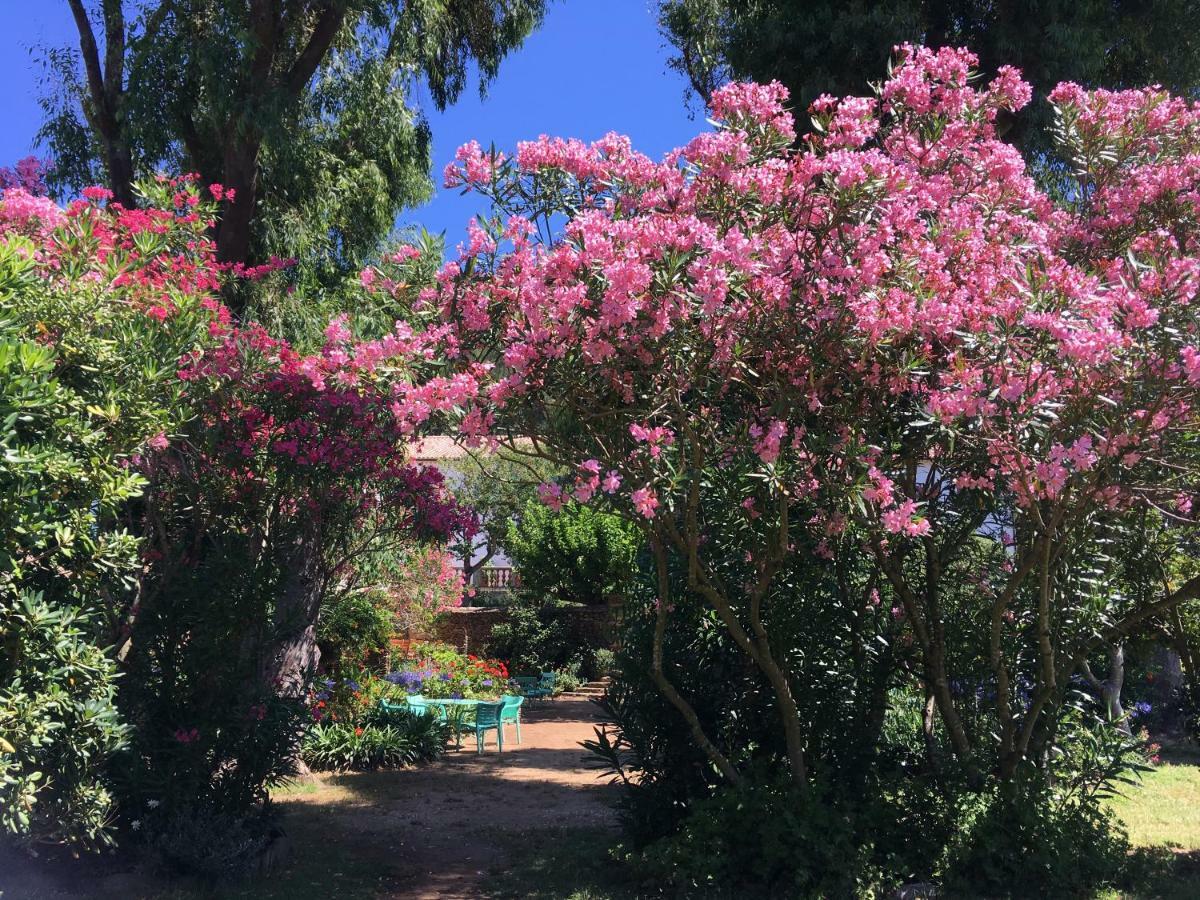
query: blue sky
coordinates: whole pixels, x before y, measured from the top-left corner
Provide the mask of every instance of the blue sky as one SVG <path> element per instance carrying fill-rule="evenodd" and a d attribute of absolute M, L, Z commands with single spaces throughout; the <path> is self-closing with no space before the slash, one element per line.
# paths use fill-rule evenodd
<path fill-rule="evenodd" d="M 419 224 L 434 232 L 445 231 L 451 245 L 462 238 L 467 220 L 479 209 L 479 199 L 440 189 L 440 171 L 460 144 L 472 139 L 504 149 L 543 133 L 594 140 L 610 130 L 630 134 L 635 147 L 655 158 L 682 144 L 704 126 L 702 120 L 690 118 L 683 78 L 666 67 L 667 51 L 657 29 L 649 0 L 558 0 L 551 5 L 544 26 L 506 60 L 483 101 L 472 86 L 456 105 L 442 113 L 425 104 L 434 137 L 434 166 L 437 195 L 426 206 L 401 214 L 400 225 Z M 0 82 L 3 86 L 5 127 L 0 134 L 0 164 L 9 164 L 33 151 L 40 115 L 37 100 L 41 68 L 29 49 L 39 45 L 76 45 L 77 39 L 66 0 L 0 0 Z"/>

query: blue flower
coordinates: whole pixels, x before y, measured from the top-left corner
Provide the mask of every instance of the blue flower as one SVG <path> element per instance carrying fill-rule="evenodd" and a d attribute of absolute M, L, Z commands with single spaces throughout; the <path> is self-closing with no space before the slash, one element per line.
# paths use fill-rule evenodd
<path fill-rule="evenodd" d="M 331 695 L 326 691 L 321 691 L 315 695 L 317 700 L 324 701 L 329 700 Z"/>
<path fill-rule="evenodd" d="M 451 681 L 451 676 L 447 673 L 443 673 L 439 676 L 442 681 L 448 682 Z"/>
<path fill-rule="evenodd" d="M 336 680 L 330 679 L 326 679 L 324 682 L 326 688 L 330 689 L 336 686 L 337 683 Z"/>
<path fill-rule="evenodd" d="M 454 699 L 462 699 L 462 695 L 461 692 L 452 692 L 451 694 L 451 698 Z"/>
<path fill-rule="evenodd" d="M 397 685 L 406 680 L 406 676 L 410 673 L 391 672 L 383 676 L 383 680 L 387 681 L 390 683 Z"/>
<path fill-rule="evenodd" d="M 1140 701 L 1134 704 L 1133 711 L 1133 716 L 1144 716 L 1150 713 L 1152 709 L 1151 703 L 1144 701 Z"/>
<path fill-rule="evenodd" d="M 360 685 L 355 681 L 351 680 L 346 682 L 346 686 L 353 692 L 358 692 L 360 689 Z"/>

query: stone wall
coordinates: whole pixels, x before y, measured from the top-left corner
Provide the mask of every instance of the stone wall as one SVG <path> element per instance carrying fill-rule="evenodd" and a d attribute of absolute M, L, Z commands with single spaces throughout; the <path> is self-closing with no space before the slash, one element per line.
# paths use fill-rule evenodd
<path fill-rule="evenodd" d="M 450 644 L 467 653 L 480 653 L 487 643 L 495 625 L 507 620 L 507 613 L 501 608 L 485 608 L 461 608 L 449 610 L 440 615 L 435 626 L 434 639 Z"/>

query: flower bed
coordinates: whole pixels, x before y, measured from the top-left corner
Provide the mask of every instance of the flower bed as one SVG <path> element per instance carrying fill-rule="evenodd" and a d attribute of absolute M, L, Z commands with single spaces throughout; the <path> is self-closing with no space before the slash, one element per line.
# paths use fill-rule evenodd
<path fill-rule="evenodd" d="M 448 645 L 429 643 L 415 648 L 410 656 L 402 662 L 396 670 L 384 676 L 385 680 L 406 694 L 419 694 L 435 698 L 494 699 L 504 694 L 516 692 L 516 686 L 510 682 L 507 665 L 500 660 L 483 659 L 471 654 L 463 654 Z"/>

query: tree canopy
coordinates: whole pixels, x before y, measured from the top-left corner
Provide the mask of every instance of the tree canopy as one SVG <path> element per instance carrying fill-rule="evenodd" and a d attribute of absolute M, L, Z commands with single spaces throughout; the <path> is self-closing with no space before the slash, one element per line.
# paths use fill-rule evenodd
<path fill-rule="evenodd" d="M 79 50 L 63 48 L 47 51 L 49 78 L 41 140 L 55 157 L 50 183 L 61 194 L 105 182 L 120 203 L 132 206 L 134 179 L 161 172 L 193 171 L 226 189 L 215 234 L 221 261 L 254 265 L 275 257 L 300 260 L 299 278 L 309 273 L 323 286 L 362 266 L 392 228 L 396 211 L 429 195 L 429 128 L 411 97 L 422 82 L 439 109 L 458 98 L 475 69 L 483 91 L 503 60 L 541 22 L 545 0 L 95 0 L 68 0 L 80 35 Z"/>
<path fill-rule="evenodd" d="M 671 64 L 687 75 L 695 92 L 706 101 L 716 87 L 731 78 L 783 82 L 797 109 L 803 109 L 823 92 L 837 96 L 867 94 L 867 74 L 882 71 L 895 45 L 912 41 L 932 47 L 967 45 L 980 58 L 980 71 L 989 75 L 1005 64 L 1016 66 L 1042 97 L 1059 81 L 1074 81 L 1090 87 L 1138 87 L 1154 83 L 1185 93 L 1200 83 L 1200 47 L 1190 30 L 1177 27 L 1181 21 L 1196 21 L 1200 7 L 1194 0 L 1036 0 L 901 0 L 887 3 L 853 0 L 659 0 L 659 19 L 662 32 L 678 52 Z M 1049 120 L 1048 106 L 1039 104 L 1027 110 L 1016 124 L 1018 134 L 1043 131 Z"/>

